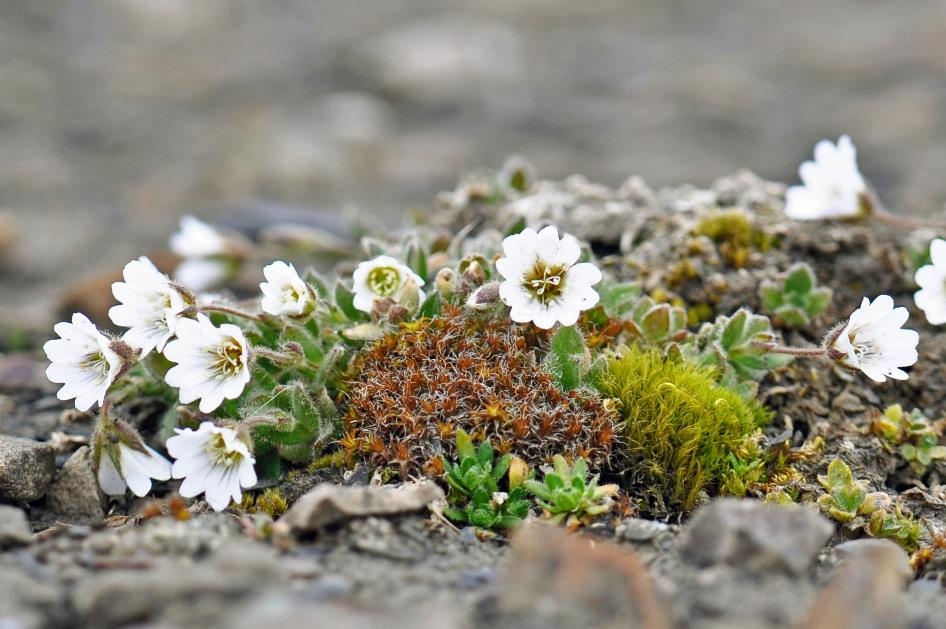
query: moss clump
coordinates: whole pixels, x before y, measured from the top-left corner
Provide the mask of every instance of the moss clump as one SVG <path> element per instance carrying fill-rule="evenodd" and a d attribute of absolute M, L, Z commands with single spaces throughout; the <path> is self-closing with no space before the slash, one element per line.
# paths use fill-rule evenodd
<path fill-rule="evenodd" d="M 398 465 L 403 473 L 425 472 L 437 476 L 443 473 L 442 454 L 454 459 L 453 441 L 461 429 L 478 443 L 488 439 L 500 454 L 514 452 L 531 464 L 550 462 L 555 453 L 572 459 L 581 457 L 596 467 L 609 461 L 618 426 L 617 412 L 597 396 L 580 390 L 564 392 L 557 388 L 552 377 L 541 368 L 538 356 L 548 341 L 544 336 L 536 336 L 533 328 L 464 316 L 459 309 L 445 306 L 442 317 L 402 325 L 401 329 L 382 338 L 356 358 L 343 385 L 344 436 L 339 443 L 350 458 L 368 459 L 377 465 Z"/>
<path fill-rule="evenodd" d="M 755 227 L 750 217 L 745 211 L 738 209 L 712 211 L 697 223 L 693 231 L 694 235 L 708 237 L 716 243 L 723 258 L 732 266 L 738 268 L 744 267 L 748 261 L 750 253 L 754 250 L 762 252 L 768 251 L 774 244 L 774 237 Z"/>
<path fill-rule="evenodd" d="M 625 437 L 632 479 L 638 490 L 646 495 L 656 510 L 675 508 L 687 511 L 695 506 L 702 492 L 718 488 L 745 469 L 758 469 L 759 465 L 742 457 L 751 452 L 750 458 L 761 456 L 758 451 L 746 446 L 753 441 L 756 430 L 769 420 L 769 412 L 758 402 L 748 400 L 716 383 L 714 370 L 677 359 L 665 359 L 660 352 L 631 346 L 611 359 L 598 378 L 597 385 L 603 394 L 617 398 L 621 401 Z"/>
<path fill-rule="evenodd" d="M 275 519 L 283 514 L 288 508 L 288 502 L 279 490 L 275 488 L 271 488 L 266 490 L 261 494 L 254 496 L 251 494 L 245 494 L 242 501 L 242 509 L 248 513 L 264 513 Z"/>

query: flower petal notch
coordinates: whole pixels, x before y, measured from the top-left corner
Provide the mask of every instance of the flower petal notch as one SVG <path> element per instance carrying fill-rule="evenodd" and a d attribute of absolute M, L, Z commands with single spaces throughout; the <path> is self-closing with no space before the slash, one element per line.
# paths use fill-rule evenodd
<path fill-rule="evenodd" d="M 87 411 L 96 404 L 101 405 L 109 388 L 122 373 L 124 360 L 114 348 L 112 340 L 102 334 L 86 316 L 80 313 L 74 313 L 71 322 L 59 322 L 53 328 L 60 338 L 48 341 L 44 344 L 43 349 L 51 363 L 45 373 L 51 382 L 63 384 L 56 396 L 61 400 L 75 399 L 75 407 L 81 411 Z"/>
<path fill-rule="evenodd" d="M 592 308 L 599 302 L 598 292 L 592 287 L 603 279 L 600 270 L 589 262 L 577 263 L 582 253 L 577 240 L 566 233 L 560 239 L 556 227 L 549 226 L 537 232 L 530 228 L 505 238 L 502 245 L 504 255 L 496 261 L 496 268 L 504 279 L 499 286 L 499 298 L 509 307 L 512 320 L 521 323 L 531 322 L 541 329 L 550 329 L 557 323 L 566 326 L 574 325 L 582 311 Z"/>
<path fill-rule="evenodd" d="M 166 444 L 168 451 L 175 460 L 172 470 L 173 478 L 184 478 L 180 488 L 181 497 L 194 497 L 203 493 L 207 501 L 215 511 L 222 511 L 233 501 L 240 502 L 242 498 L 242 489 L 252 487 L 258 481 L 254 466 L 255 462 L 248 445 L 234 429 L 216 426 L 210 422 L 202 422 L 197 430 L 175 428 L 176 435 L 169 438 Z"/>
<path fill-rule="evenodd" d="M 941 325 L 946 323 L 946 240 L 937 238 L 933 240 L 930 246 L 931 264 L 922 266 L 916 271 L 915 280 L 920 289 L 914 295 L 914 300 L 916 304 L 924 313 L 930 325 Z"/>
<path fill-rule="evenodd" d="M 883 383 L 888 378 L 906 381 L 909 375 L 900 368 L 912 365 L 918 360 L 917 345 L 920 337 L 916 331 L 901 328 L 909 316 L 905 307 L 894 307 L 893 299 L 887 295 L 880 295 L 872 301 L 865 296 L 861 305 L 850 317 L 848 321 L 829 335 L 826 344 L 829 356 L 842 366 L 862 372 L 876 382 Z"/>
<path fill-rule="evenodd" d="M 219 407 L 225 399 L 234 399 L 240 396 L 250 379 L 249 358 L 249 346 L 241 329 L 234 324 L 224 324 L 216 328 L 207 316 L 199 313 L 196 320 L 184 319 L 179 322 L 176 339 L 167 344 L 164 354 L 167 359 L 177 364 L 168 371 L 166 378 L 167 384 L 180 389 L 180 399 L 183 404 L 187 404 L 200 399 L 199 408 L 201 412 L 210 413 Z"/>
<path fill-rule="evenodd" d="M 836 145 L 828 140 L 822 140 L 815 147 L 814 160 L 802 163 L 798 173 L 804 185 L 790 187 L 786 194 L 785 215 L 795 220 L 841 219 L 858 218 L 864 214 L 864 195 L 869 191 L 857 164 L 856 148 L 848 135 L 842 135 Z"/>

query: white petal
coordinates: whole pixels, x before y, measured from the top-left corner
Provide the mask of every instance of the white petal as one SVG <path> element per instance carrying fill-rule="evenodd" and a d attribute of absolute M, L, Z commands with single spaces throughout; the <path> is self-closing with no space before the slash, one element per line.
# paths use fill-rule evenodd
<path fill-rule="evenodd" d="M 107 454 L 103 452 L 99 462 L 99 468 L 97 472 L 98 483 L 103 492 L 108 495 L 113 496 L 124 495 L 127 486 L 124 479 L 123 479 Z"/>

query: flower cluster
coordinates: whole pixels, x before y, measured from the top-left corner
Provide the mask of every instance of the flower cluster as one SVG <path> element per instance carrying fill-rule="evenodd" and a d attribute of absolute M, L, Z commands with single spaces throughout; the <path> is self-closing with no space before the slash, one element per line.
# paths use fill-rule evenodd
<path fill-rule="evenodd" d="M 111 288 L 117 303 L 107 313 L 121 337 L 104 332 L 80 312 L 53 327 L 58 337 L 45 343 L 49 380 L 62 385 L 57 395 L 83 411 L 102 407 L 93 439 L 93 461 L 101 489 L 111 495 L 147 495 L 154 481 L 182 480 L 178 491 L 185 497 L 203 496 L 214 510 L 224 509 L 261 478 L 278 478 L 284 466 L 309 464 L 334 447 L 333 460 L 397 463 L 402 473 L 442 473 L 442 454 L 450 451 L 449 438 L 464 431 L 537 465 L 563 455 L 602 468 L 621 460 L 621 414 L 593 383 L 610 355 L 601 350 L 634 344 L 653 354 L 653 361 L 679 360 L 706 371 L 713 384 L 749 400 L 764 375 L 796 356 L 827 357 L 878 382 L 908 377 L 904 369 L 917 361 L 918 334 L 904 328 L 908 312 L 886 295 L 867 299 L 816 348 L 781 347 L 768 319 L 743 308 L 691 332 L 684 307 L 653 294 L 644 298 L 636 286 L 607 279 L 578 240 L 550 225 L 537 230 L 519 225 L 503 235 L 487 229 L 471 238 L 472 226 L 451 238 L 418 230 L 396 244 L 364 239 L 365 258 L 332 287 L 314 272 L 279 259 L 263 265 L 257 297 L 246 302 L 210 297 L 203 291 L 220 286 L 252 257 L 263 257 L 246 239 L 187 216 L 169 246 L 182 260 L 170 278 L 145 257 L 130 261 Z M 836 144 L 822 141 L 799 171 L 804 185 L 788 189 L 785 212 L 794 219 L 849 218 L 884 215 L 857 166 L 855 145 L 844 135 Z M 794 267 L 780 284 L 762 287 L 769 309 L 784 322 L 806 327 L 827 309 L 830 290 L 815 287 L 812 271 Z M 120 402 L 144 390 L 180 402 L 168 410 L 167 441 L 148 445 L 132 426 L 112 416 Z M 915 300 L 932 324 L 946 323 L 946 240 L 932 242 L 931 263 L 917 270 Z"/>

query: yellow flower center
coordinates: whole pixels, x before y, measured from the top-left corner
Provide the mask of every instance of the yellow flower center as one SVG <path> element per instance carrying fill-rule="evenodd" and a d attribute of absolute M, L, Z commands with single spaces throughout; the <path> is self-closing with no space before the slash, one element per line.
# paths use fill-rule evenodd
<path fill-rule="evenodd" d="M 562 265 L 548 265 L 541 260 L 537 260 L 531 271 L 526 274 L 523 280 L 523 286 L 535 299 L 544 304 L 548 304 L 557 300 L 564 290 L 566 267 Z"/>
<path fill-rule="evenodd" d="M 94 372 L 98 375 L 100 380 L 104 380 L 107 376 L 110 368 L 110 366 L 103 352 L 99 351 L 88 354 L 80 364 L 83 369 L 87 369 Z"/>
<path fill-rule="evenodd" d="M 243 457 L 242 453 L 227 448 L 223 435 L 219 433 L 215 433 L 208 441 L 205 449 L 215 465 L 220 465 L 226 467 L 230 467 L 239 463 Z"/>
<path fill-rule="evenodd" d="M 242 370 L 243 364 L 243 350 L 241 345 L 234 339 L 230 338 L 218 347 L 212 349 L 211 354 L 213 357 L 212 367 L 217 374 L 227 377 L 231 377 L 237 374 Z"/>
<path fill-rule="evenodd" d="M 388 266 L 373 268 L 368 274 L 366 282 L 372 292 L 382 297 L 390 297 L 401 287 L 401 273 L 397 268 Z"/>

